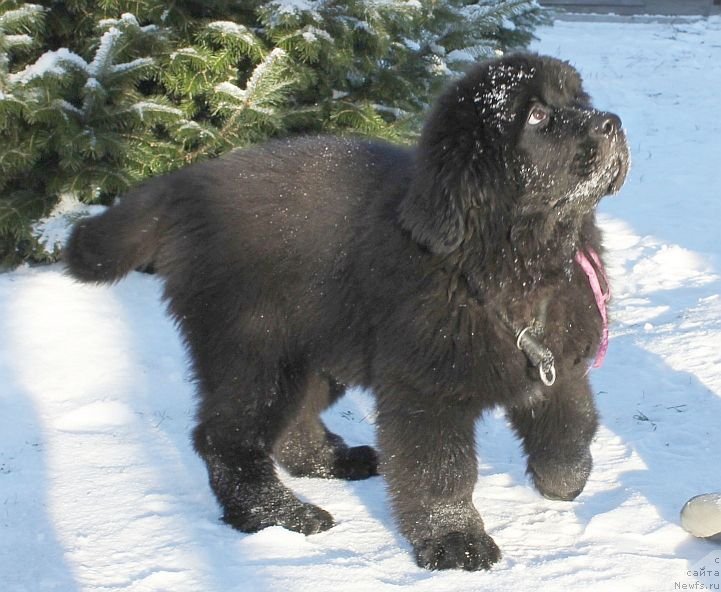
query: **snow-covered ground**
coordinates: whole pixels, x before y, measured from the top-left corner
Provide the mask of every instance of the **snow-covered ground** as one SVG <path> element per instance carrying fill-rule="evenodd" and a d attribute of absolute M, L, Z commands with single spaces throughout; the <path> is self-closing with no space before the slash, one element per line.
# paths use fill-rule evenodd
<path fill-rule="evenodd" d="M 479 426 L 480 473 L 475 495 L 489 531 L 504 551 L 503 561 L 487 573 L 427 572 L 417 568 L 391 520 L 381 478 L 355 483 L 288 478 L 294 490 L 332 512 L 338 523 L 332 530 L 308 538 L 276 527 L 248 536 L 221 525 L 203 466 L 189 444 L 194 399 L 179 338 L 159 303 L 159 285 L 153 277 L 135 274 L 114 287 L 83 287 L 64 277 L 59 267 L 23 269 L 0 276 L 0 589 L 9 592 L 77 591 L 268 592 L 284 590 L 319 592 L 567 590 L 659 591 L 721 586 L 721 545 L 691 538 L 678 526 L 678 511 L 689 497 L 721 486 L 721 18 L 684 24 L 564 23 L 540 30 L 536 50 L 568 59 L 581 70 L 597 105 L 622 115 L 635 158 L 631 177 L 619 196 L 605 200 L 601 208 L 615 293 L 611 345 L 605 366 L 591 375 L 604 422 L 594 445 L 595 469 L 585 491 L 574 503 L 547 501 L 529 487 L 520 450 L 501 416 L 492 414 Z M 329 424 L 354 444 L 374 441 L 372 401 L 365 393 L 353 392 L 326 414 Z"/>

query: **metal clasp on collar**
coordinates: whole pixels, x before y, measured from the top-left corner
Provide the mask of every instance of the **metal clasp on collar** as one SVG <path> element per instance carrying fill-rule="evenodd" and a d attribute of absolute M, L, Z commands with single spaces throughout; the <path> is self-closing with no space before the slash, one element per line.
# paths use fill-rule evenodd
<path fill-rule="evenodd" d="M 517 336 L 516 343 L 517 348 L 523 352 L 533 366 L 539 368 L 539 376 L 542 383 L 547 386 L 551 386 L 555 383 L 556 377 L 555 360 L 552 352 L 544 345 L 539 340 L 533 331 L 533 325 L 529 325 L 520 331 Z"/>

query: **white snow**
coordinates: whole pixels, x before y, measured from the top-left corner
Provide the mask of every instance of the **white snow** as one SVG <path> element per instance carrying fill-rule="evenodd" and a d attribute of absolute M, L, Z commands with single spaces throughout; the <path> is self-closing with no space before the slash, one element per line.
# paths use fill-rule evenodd
<path fill-rule="evenodd" d="M 318 16 L 316 9 L 319 8 L 320 1 L 316 0 L 271 0 L 269 4 L 273 11 L 282 14 L 290 15 L 291 14 L 297 14 L 305 12 Z"/>
<path fill-rule="evenodd" d="M 270 70 L 279 62 L 283 60 L 287 57 L 287 53 L 281 48 L 275 48 L 255 67 L 251 76 L 246 83 L 246 88 L 242 89 L 229 81 L 218 84 L 214 88 L 217 93 L 232 98 L 233 102 L 225 101 L 220 102 L 221 107 L 234 109 L 238 107 L 238 103 L 242 103 L 243 107 L 247 108 L 251 108 L 255 111 L 261 113 L 272 114 L 272 110 L 262 104 L 264 96 L 258 97 L 256 95 L 258 90 Z M 283 82 L 279 82 L 275 85 L 277 89 L 287 84 Z"/>
<path fill-rule="evenodd" d="M 55 99 L 53 104 L 59 106 L 62 111 L 64 111 L 63 116 L 67 119 L 68 115 L 71 114 L 75 117 L 83 117 L 83 111 L 64 99 Z"/>
<path fill-rule="evenodd" d="M 98 214 L 104 210 L 103 206 L 82 204 L 73 194 L 67 193 L 62 195 L 60 200 L 48 217 L 43 219 L 34 225 L 33 230 L 39 241 L 49 253 L 59 250 L 66 240 L 74 222 L 83 216 L 94 215 Z M 79 111 L 68 103 L 65 108 L 73 113 Z"/>
<path fill-rule="evenodd" d="M 240 39 L 252 46 L 258 45 L 258 41 L 250 30 L 245 26 L 229 21 L 214 21 L 207 25 L 208 28 L 231 37 L 235 37 Z"/>
<path fill-rule="evenodd" d="M 217 93 L 227 95 L 233 98 L 237 101 L 244 101 L 246 97 L 246 91 L 240 88 L 236 85 L 230 82 L 226 81 L 215 86 L 214 89 Z"/>
<path fill-rule="evenodd" d="M 214 21 L 206 25 L 210 28 L 233 35 L 237 36 L 244 35 L 248 33 L 247 27 L 231 21 Z"/>
<path fill-rule="evenodd" d="M 115 46 L 123 33 L 116 27 L 110 27 L 101 37 L 99 46 L 95 53 L 94 58 L 88 67 L 90 77 L 99 77 L 103 75 L 105 71 L 111 64 L 114 57 Z"/>
<path fill-rule="evenodd" d="M 98 24 L 100 28 L 123 27 L 127 27 L 139 30 L 144 33 L 155 33 L 160 31 L 159 26 L 152 24 L 146 25 L 141 27 L 135 15 L 128 13 L 123 13 L 119 19 L 107 18 L 109 19 L 101 19 Z"/>
<path fill-rule="evenodd" d="M 136 274 L 113 286 L 94 287 L 76 284 L 57 266 L 20 269 L 0 276 L 0 578 L 6 591 L 245 592 L 285 590 L 303 592 L 462 592 L 520 590 L 668 591 L 721 585 L 721 546 L 690 537 L 679 525 L 679 510 L 696 494 L 721 490 L 721 245 L 718 228 L 721 217 L 721 118 L 717 117 L 721 82 L 721 18 L 688 23 L 559 22 L 538 32 L 537 50 L 568 59 L 581 70 L 597 105 L 621 115 L 632 146 L 634 168 L 622 192 L 602 202 L 601 216 L 614 292 L 610 347 L 605 366 L 591 374 L 603 423 L 593 447 L 595 467 L 585 491 L 575 502 L 546 501 L 529 486 L 521 453 L 502 416 L 494 413 L 478 426 L 479 478 L 474 497 L 488 529 L 503 550 L 504 559 L 488 573 L 426 572 L 413 565 L 408 546 L 394 528 L 381 478 L 351 483 L 284 477 L 299 494 L 333 512 L 338 525 L 324 533 L 307 538 L 275 527 L 250 536 L 236 532 L 218 522 L 219 510 L 207 484 L 205 470 L 189 444 L 194 399 L 181 343 L 160 302 L 161 287 L 154 277 Z M 369 396 L 356 390 L 325 414 L 329 425 L 354 444 L 373 442 L 373 406 Z M 311 3 L 285 0 L 284 7 Z"/>
<path fill-rule="evenodd" d="M 32 80 L 46 75 L 63 76 L 66 72 L 65 66 L 69 65 L 84 72 L 88 72 L 88 65 L 83 58 L 66 48 L 59 48 L 61 49 L 46 52 L 32 64 L 29 65 L 19 72 L 9 75 L 8 80 L 12 83 L 26 84 Z"/>
<path fill-rule="evenodd" d="M 376 7 L 389 7 L 395 10 L 406 10 L 419 11 L 423 9 L 422 3 L 418 0 L 367 0 L 366 4 Z"/>
<path fill-rule="evenodd" d="M 17 34 L 15 35 L 5 35 L 4 41 L 8 47 L 14 47 L 23 45 L 28 46 L 32 45 L 33 41 L 32 37 L 27 34 Z"/>
<path fill-rule="evenodd" d="M 317 27 L 309 25 L 303 28 L 302 36 L 306 43 L 312 44 L 318 42 L 319 38 L 331 43 L 334 41 L 332 36 L 326 31 Z"/>
<path fill-rule="evenodd" d="M 7 7 L 6 11 L 0 15 L 0 26 L 4 31 L 17 30 L 17 25 L 27 20 L 34 20 L 48 9 L 38 4 L 24 3 L 16 8 Z"/>
<path fill-rule="evenodd" d="M 146 112 L 155 113 L 165 113 L 179 117 L 183 115 L 183 113 L 180 109 L 152 101 L 140 101 L 133 104 L 130 108 L 138 114 L 142 120 L 144 119 Z"/>
<path fill-rule="evenodd" d="M 153 64 L 155 60 L 152 58 L 137 58 L 127 62 L 113 65 L 108 69 L 109 73 L 116 74 L 121 74 L 133 70 L 147 66 Z"/>
<path fill-rule="evenodd" d="M 198 51 L 192 47 L 185 47 L 187 48 L 182 48 L 175 51 L 170 54 L 170 59 L 175 59 L 179 55 L 189 56 L 193 57 L 199 55 Z"/>

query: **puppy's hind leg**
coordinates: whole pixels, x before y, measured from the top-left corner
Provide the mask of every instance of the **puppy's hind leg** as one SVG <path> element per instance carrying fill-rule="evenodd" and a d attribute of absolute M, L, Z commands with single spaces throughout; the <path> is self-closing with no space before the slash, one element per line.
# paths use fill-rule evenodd
<path fill-rule="evenodd" d="M 364 479 L 378 474 L 378 459 L 375 450 L 369 446 L 348 447 L 342 438 L 328 430 L 319 417 L 320 413 L 338 399 L 344 393 L 344 387 L 330 379 L 314 374 L 308 379 L 302 404 L 276 443 L 274 449 L 274 456 L 292 475 L 325 478 L 336 478 L 352 480 Z"/>
<path fill-rule="evenodd" d="M 196 450 L 206 462 L 211 486 L 224 511 L 223 520 L 243 532 L 254 532 L 267 527 L 277 525 L 308 535 L 326 530 L 333 526 L 333 518 L 329 513 L 314 505 L 300 501 L 278 478 L 271 456 L 273 445 L 287 422 L 287 418 L 295 413 L 300 402 L 305 373 L 297 368 L 287 366 L 279 370 L 261 373 L 253 379 L 237 383 L 231 378 L 211 392 L 202 392 L 199 423 L 194 431 L 194 444 Z"/>

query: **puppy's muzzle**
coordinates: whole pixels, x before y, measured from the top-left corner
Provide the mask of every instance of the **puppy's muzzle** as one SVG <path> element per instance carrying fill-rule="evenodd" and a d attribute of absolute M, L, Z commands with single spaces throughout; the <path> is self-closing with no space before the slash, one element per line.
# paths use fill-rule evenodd
<path fill-rule="evenodd" d="M 615 114 L 608 112 L 595 112 L 590 121 L 588 130 L 589 136 L 598 142 L 600 146 L 607 146 L 603 152 L 607 154 L 607 161 L 611 163 L 608 169 L 612 177 L 605 193 L 613 194 L 618 192 L 626 179 L 630 165 L 630 158 L 625 133 L 623 132 L 621 119 Z"/>

